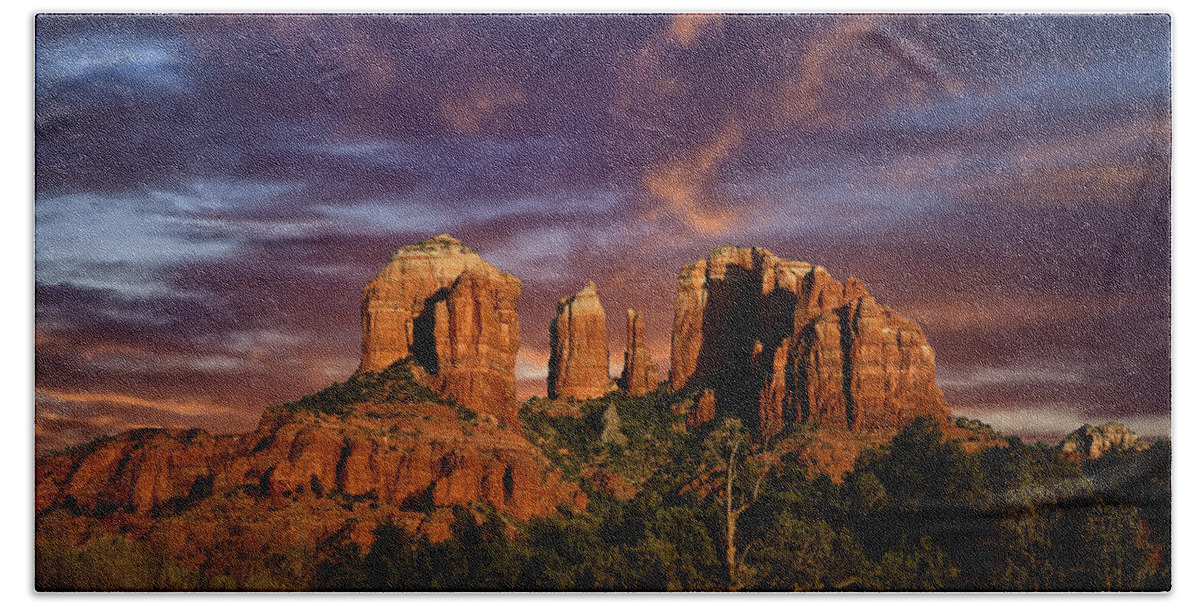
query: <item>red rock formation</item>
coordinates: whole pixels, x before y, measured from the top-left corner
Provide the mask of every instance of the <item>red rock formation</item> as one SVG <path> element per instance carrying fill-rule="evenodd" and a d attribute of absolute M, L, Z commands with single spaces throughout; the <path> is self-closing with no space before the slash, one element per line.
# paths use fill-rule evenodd
<path fill-rule="evenodd" d="M 555 318 L 550 327 L 551 354 L 547 384 L 550 399 L 587 399 L 600 397 L 608 392 L 611 382 L 608 373 L 609 352 L 606 335 L 606 320 L 594 283 L 590 282 L 577 293 L 559 300 Z"/>
<path fill-rule="evenodd" d="M 401 249 L 365 288 L 362 301 L 363 338 L 360 371 L 378 371 L 403 358 L 413 356 L 423 367 L 430 385 L 446 397 L 452 397 L 471 408 L 511 425 L 518 424 L 515 397 L 515 360 L 520 340 L 516 304 L 522 286 L 519 280 L 494 268 L 461 242 L 445 234 Z"/>
<path fill-rule="evenodd" d="M 214 437 L 203 431 L 134 430 L 39 459 L 36 464 L 36 506 L 38 513 L 60 505 L 87 514 L 124 510 L 139 516 L 186 501 L 249 492 L 261 504 L 285 499 L 318 501 L 336 494 L 350 498 L 368 496 L 376 503 L 397 509 L 466 506 L 480 500 L 519 519 L 553 515 L 561 504 L 586 509 L 587 497 L 574 484 L 562 482 L 559 473 L 520 432 L 486 423 L 460 421 L 452 408 L 434 404 L 359 404 L 353 414 L 341 418 L 306 413 L 266 412 L 256 431 L 243 435 Z"/>
<path fill-rule="evenodd" d="M 659 384 L 659 370 L 657 366 L 651 359 L 644 342 L 644 327 L 640 314 L 631 309 L 627 310 L 626 344 L 624 356 L 624 366 L 621 378 L 621 386 L 630 396 L 641 396 L 654 389 Z"/>
<path fill-rule="evenodd" d="M 851 277 L 843 286 L 822 267 L 779 258 L 763 248 L 722 247 L 712 250 L 707 259 L 685 266 L 680 273 L 672 345 L 671 386 L 678 389 L 691 384 L 715 388 L 718 410 L 727 409 L 766 436 L 777 433 L 787 424 L 812 421 L 823 427 L 859 431 L 897 429 L 923 413 L 943 421 L 950 413 L 934 380 L 934 355 L 918 326 L 875 302 L 861 282 Z"/>
<path fill-rule="evenodd" d="M 706 388 L 700 392 L 692 403 L 688 413 L 687 422 L 689 426 L 697 426 L 715 419 L 717 411 L 716 395 L 713 389 Z"/>
<path fill-rule="evenodd" d="M 598 471 L 591 478 L 593 483 L 598 490 L 603 493 L 621 500 L 628 500 L 634 497 L 637 493 L 637 489 L 630 484 L 618 474 L 606 471 Z"/>

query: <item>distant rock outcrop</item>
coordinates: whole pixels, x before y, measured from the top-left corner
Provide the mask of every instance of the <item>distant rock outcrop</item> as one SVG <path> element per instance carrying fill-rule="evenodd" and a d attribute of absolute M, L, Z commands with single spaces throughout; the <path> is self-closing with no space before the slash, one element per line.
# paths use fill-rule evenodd
<path fill-rule="evenodd" d="M 1087 459 L 1099 458 L 1107 452 L 1131 450 L 1139 451 L 1148 449 L 1148 444 L 1142 440 L 1125 425 L 1113 422 L 1108 422 L 1097 427 L 1086 424 L 1067 435 L 1059 445 L 1059 449 L 1066 454 L 1077 454 Z"/>
<path fill-rule="evenodd" d="M 794 422 L 812 422 L 822 427 L 862 431 L 899 429 L 923 413 L 943 422 L 950 413 L 934 380 L 934 353 L 918 326 L 876 302 L 861 283 L 852 277 L 843 285 L 820 266 L 778 257 L 763 248 L 720 247 L 711 251 L 708 257 L 680 269 L 672 341 L 670 384 L 675 390 L 691 385 L 714 389 L 717 410 L 734 414 L 765 437 Z"/>
<path fill-rule="evenodd" d="M 630 308 L 627 312 L 626 335 L 626 343 L 624 355 L 624 366 L 621 378 L 621 387 L 631 396 L 641 396 L 653 390 L 659 384 L 660 376 L 658 367 L 651 359 L 644 341 L 644 327 L 640 314 Z"/>
<path fill-rule="evenodd" d="M 608 372 L 609 353 L 606 334 L 606 319 L 594 283 L 590 282 L 577 293 L 559 300 L 555 317 L 550 326 L 551 353 L 547 383 L 548 394 L 551 399 L 587 399 L 600 397 L 608 392 L 611 382 Z"/>
<path fill-rule="evenodd" d="M 360 371 L 378 371 L 405 357 L 414 357 L 426 373 L 425 381 L 442 395 L 513 426 L 518 423 L 515 399 L 515 360 L 520 341 L 516 304 L 522 287 L 520 280 L 493 267 L 468 247 L 446 234 L 401 249 L 365 288 L 362 300 L 362 354 Z"/>

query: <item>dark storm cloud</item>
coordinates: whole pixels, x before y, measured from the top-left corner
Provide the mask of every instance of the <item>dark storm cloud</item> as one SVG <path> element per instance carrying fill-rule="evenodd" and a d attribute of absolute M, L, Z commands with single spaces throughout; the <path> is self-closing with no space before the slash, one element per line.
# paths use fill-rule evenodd
<path fill-rule="evenodd" d="M 38 442 L 53 446 L 132 423 L 187 424 L 168 404 L 190 403 L 210 417 L 194 423 L 222 429 L 251 423 L 260 407 L 314 390 L 355 369 L 359 291 L 398 246 L 449 231 L 525 283 L 519 310 L 524 328 L 517 373 L 526 391 L 539 386 L 548 354 L 547 324 L 556 299 L 595 279 L 609 314 L 609 335 L 623 336 L 623 308 L 643 309 L 652 353 L 665 364 L 677 268 L 721 244 L 759 245 L 863 279 L 881 300 L 923 324 L 934 343 L 950 404 L 980 415 L 1042 407 L 1071 416 L 1045 416 L 1047 430 L 1083 416 L 1159 416 L 1169 411 L 1170 23 L 1164 16 L 900 16 L 210 16 L 42 16 L 37 20 L 35 111 Z"/>

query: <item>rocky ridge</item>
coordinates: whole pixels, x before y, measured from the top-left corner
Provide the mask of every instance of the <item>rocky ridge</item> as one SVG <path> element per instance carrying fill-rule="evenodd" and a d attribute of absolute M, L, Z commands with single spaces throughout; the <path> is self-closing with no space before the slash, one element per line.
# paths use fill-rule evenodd
<path fill-rule="evenodd" d="M 243 517 L 254 519 L 284 506 L 304 514 L 312 527 L 304 542 L 317 543 L 340 533 L 361 536 L 361 528 L 390 517 L 408 522 L 413 531 L 437 540 L 445 537 L 446 509 L 483 503 L 520 520 L 557 513 L 560 507 L 586 510 L 587 497 L 575 484 L 561 481 L 560 474 L 518 430 L 484 420 L 469 410 L 442 401 L 412 379 L 409 361 L 401 361 L 379 374 L 367 372 L 306 399 L 267 410 L 255 431 L 240 435 L 214 436 L 202 430 L 174 431 L 141 428 L 38 459 L 35 504 L 38 514 L 60 510 L 150 532 L 159 516 L 184 510 L 200 500 L 221 511 L 240 505 Z M 121 513 L 116 521 L 104 516 Z M 189 541 L 203 545 L 202 537 Z M 202 533 L 191 528 L 186 535 Z"/>
<path fill-rule="evenodd" d="M 1131 450 L 1140 451 L 1148 449 L 1149 445 L 1123 424 L 1111 422 L 1096 426 L 1086 424 L 1068 434 L 1058 446 L 1061 452 L 1070 455 L 1077 455 L 1086 459 L 1096 459 L 1111 451 L 1120 451 Z"/>

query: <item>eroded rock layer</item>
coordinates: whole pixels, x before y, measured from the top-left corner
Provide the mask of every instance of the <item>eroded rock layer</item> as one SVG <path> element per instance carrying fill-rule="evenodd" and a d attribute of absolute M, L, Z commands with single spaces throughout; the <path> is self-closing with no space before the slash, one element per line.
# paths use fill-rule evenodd
<path fill-rule="evenodd" d="M 659 370 L 656 364 L 652 361 L 645 343 L 643 322 L 639 313 L 629 308 L 627 312 L 626 325 L 626 345 L 624 355 L 624 366 L 621 379 L 621 386 L 630 396 L 641 396 L 654 389 L 659 383 Z"/>
<path fill-rule="evenodd" d="M 600 397 L 608 392 L 611 381 L 608 374 L 609 353 L 606 334 L 606 319 L 594 283 L 590 282 L 577 293 L 559 300 L 556 310 L 556 315 L 550 326 L 551 353 L 547 383 L 548 394 L 551 399 L 587 399 Z"/>
<path fill-rule="evenodd" d="M 459 241 L 445 234 L 400 249 L 364 290 L 362 301 L 362 324 L 363 330 L 361 371 L 378 371 L 405 357 L 414 357 L 426 372 L 427 382 L 444 396 L 451 397 L 477 411 L 512 425 L 518 424 L 515 397 L 515 360 L 520 341 L 516 305 L 521 289 L 521 281 L 496 269 Z"/>
<path fill-rule="evenodd" d="M 519 431 L 488 423 L 463 421 L 445 404 L 358 404 L 352 414 L 338 417 L 301 413 L 268 411 L 255 431 L 243 435 L 213 436 L 201 430 L 173 431 L 143 428 L 37 459 L 36 507 L 39 513 L 58 506 L 86 516 L 118 511 L 141 516 L 207 499 L 234 500 L 243 495 L 256 504 L 276 505 L 301 500 L 318 507 L 328 500 L 356 503 L 363 500 L 390 511 L 425 512 L 482 501 L 519 519 L 553 515 L 560 505 L 586 509 L 587 497 L 573 484 L 560 481 L 560 474 Z"/>
<path fill-rule="evenodd" d="M 813 422 L 824 428 L 842 428 L 854 431 L 898 429 L 920 414 L 944 420 L 950 413 L 934 380 L 934 354 L 919 327 L 876 301 L 854 277 L 842 284 L 821 267 L 799 261 L 783 259 L 762 248 L 721 247 L 680 271 L 672 343 L 671 387 L 678 389 L 692 384 L 714 389 L 718 409 L 738 416 L 764 436 L 775 434 L 789 423 Z"/>

